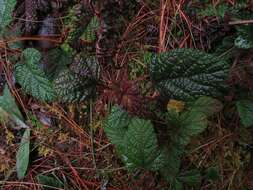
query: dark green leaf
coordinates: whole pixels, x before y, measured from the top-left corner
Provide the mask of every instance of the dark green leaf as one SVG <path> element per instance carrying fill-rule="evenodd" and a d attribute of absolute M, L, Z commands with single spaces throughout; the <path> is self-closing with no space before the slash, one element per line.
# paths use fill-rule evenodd
<path fill-rule="evenodd" d="M 6 26 L 9 25 L 12 20 L 12 13 L 14 9 L 16 4 L 16 0 L 0 0 L 0 37 L 2 33 Z"/>
<path fill-rule="evenodd" d="M 64 184 L 59 180 L 54 177 L 47 176 L 45 175 L 40 174 L 36 176 L 37 180 L 38 180 L 39 184 L 44 185 L 43 189 L 46 190 L 48 190 L 53 189 L 49 187 L 59 188 L 63 188 L 64 186 Z"/>
<path fill-rule="evenodd" d="M 28 167 L 29 162 L 30 148 L 30 130 L 31 129 L 27 128 L 24 133 L 22 138 L 21 141 L 16 157 L 16 166 L 18 178 L 20 179 L 24 178 Z"/>
<path fill-rule="evenodd" d="M 149 169 L 158 155 L 158 147 L 156 135 L 153 128 L 152 124 L 148 121 L 136 118 L 133 118 L 125 135 L 124 140 L 124 152 L 122 156 L 126 164 L 129 168 L 141 167 Z"/>
<path fill-rule="evenodd" d="M 226 86 L 225 84 L 225 80 L 228 76 L 229 66 L 226 61 L 219 58 L 213 55 L 194 49 L 177 49 L 167 52 L 159 54 L 153 54 L 151 61 L 150 67 L 151 77 L 157 89 L 163 94 L 177 100 L 184 100 L 182 101 L 192 100 L 200 96 L 207 96 L 218 97 L 222 95 L 222 90 L 224 90 Z"/>
<path fill-rule="evenodd" d="M 44 72 L 39 66 L 39 62 L 41 58 L 41 56 L 40 52 L 35 49 L 29 48 L 25 50 L 24 50 L 22 54 L 22 55 L 24 59 L 24 63 L 20 63 L 16 65 L 15 66 L 15 76 L 16 80 L 22 87 L 25 91 L 27 93 L 40 100 L 45 101 L 53 101 L 56 97 L 56 96 L 55 92 L 51 83 L 47 78 L 45 73 Z"/>
<path fill-rule="evenodd" d="M 54 88 L 58 97 L 59 97 L 61 102 L 68 103 L 80 102 L 92 97 L 95 93 L 96 86 L 96 82 L 80 76 L 72 72 L 67 68 L 63 70 L 62 70 L 54 80 L 53 85 L 54 83 Z"/>
<path fill-rule="evenodd" d="M 207 169 L 206 174 L 206 178 L 207 180 L 211 180 L 214 181 L 219 179 L 220 177 L 219 171 L 218 167 L 211 167 Z"/>
<path fill-rule="evenodd" d="M 245 127 L 249 127 L 253 126 L 253 101 L 249 100 L 241 100 L 236 103 L 237 109 L 238 110 L 241 121 L 241 122 Z"/>
<path fill-rule="evenodd" d="M 216 113 L 222 110 L 223 106 L 221 102 L 216 99 L 214 99 L 210 97 L 200 97 L 190 105 L 190 110 L 203 113 L 208 117 L 211 116 Z"/>
<path fill-rule="evenodd" d="M 111 143 L 113 143 L 120 151 L 122 148 L 123 145 L 124 147 L 124 137 L 128 128 L 128 126 L 130 122 L 131 119 L 127 112 L 123 110 L 119 107 L 118 106 L 114 106 L 112 109 L 110 114 L 106 121 L 105 126 L 105 132 Z"/>

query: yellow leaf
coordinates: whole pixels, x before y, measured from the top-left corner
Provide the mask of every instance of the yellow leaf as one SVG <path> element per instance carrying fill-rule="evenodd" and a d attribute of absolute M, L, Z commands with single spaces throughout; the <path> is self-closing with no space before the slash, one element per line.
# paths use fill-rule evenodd
<path fill-rule="evenodd" d="M 174 110 L 178 113 L 184 110 L 185 104 L 183 101 L 180 101 L 172 99 L 168 102 L 167 106 L 167 110 Z"/>

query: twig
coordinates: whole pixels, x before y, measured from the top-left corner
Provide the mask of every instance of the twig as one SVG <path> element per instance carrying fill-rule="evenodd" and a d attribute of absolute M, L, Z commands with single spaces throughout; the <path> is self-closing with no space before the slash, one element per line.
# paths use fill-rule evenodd
<path fill-rule="evenodd" d="M 253 20 L 236 20 L 238 21 L 233 21 L 229 22 L 229 25 L 235 25 L 248 24 L 253 24 Z"/>

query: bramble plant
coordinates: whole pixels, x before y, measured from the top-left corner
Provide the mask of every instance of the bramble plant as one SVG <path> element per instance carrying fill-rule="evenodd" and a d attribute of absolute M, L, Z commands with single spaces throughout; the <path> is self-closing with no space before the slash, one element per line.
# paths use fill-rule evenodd
<path fill-rule="evenodd" d="M 247 0 L 230 1 L 218 0 L 167 1 L 163 0 L 51 0 L 0 0 L 0 189 L 7 189 L 158 189 L 181 190 L 217 189 L 244 190 L 252 189 L 253 163 L 252 145 L 253 109 L 253 47 L 252 2 Z"/>

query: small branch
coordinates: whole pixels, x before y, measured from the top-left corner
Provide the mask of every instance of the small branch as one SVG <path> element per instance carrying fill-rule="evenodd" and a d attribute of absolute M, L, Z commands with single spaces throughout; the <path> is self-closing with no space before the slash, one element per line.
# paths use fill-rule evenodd
<path fill-rule="evenodd" d="M 229 25 L 238 25 L 245 24 L 245 25 L 249 24 L 253 24 L 253 20 L 236 20 L 238 21 L 233 21 L 229 22 Z"/>

